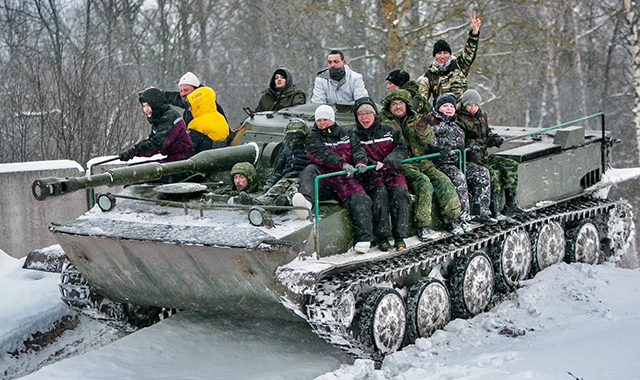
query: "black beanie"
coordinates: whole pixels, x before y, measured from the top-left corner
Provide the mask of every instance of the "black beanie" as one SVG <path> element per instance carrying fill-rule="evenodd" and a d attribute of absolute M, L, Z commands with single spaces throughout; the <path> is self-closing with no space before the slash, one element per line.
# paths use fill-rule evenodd
<path fill-rule="evenodd" d="M 451 54 L 452 52 L 449 44 L 444 40 L 440 39 L 439 41 L 438 39 L 434 45 L 433 52 L 433 56 L 434 56 L 439 52 L 446 51 L 450 53 Z"/>
<path fill-rule="evenodd" d="M 410 80 L 410 75 L 405 71 L 401 69 L 397 69 L 392 71 L 387 75 L 386 80 L 398 86 L 398 87 L 402 87 L 405 84 Z"/>
<path fill-rule="evenodd" d="M 438 97 L 436 101 L 436 105 L 435 109 L 439 111 L 440 108 L 443 104 L 450 103 L 454 106 L 455 109 L 456 105 L 456 97 L 451 93 L 443 93 Z"/>

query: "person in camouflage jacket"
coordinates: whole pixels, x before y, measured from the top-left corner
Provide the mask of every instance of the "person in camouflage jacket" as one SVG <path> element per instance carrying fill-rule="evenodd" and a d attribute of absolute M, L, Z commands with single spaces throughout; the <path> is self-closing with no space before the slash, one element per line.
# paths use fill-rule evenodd
<path fill-rule="evenodd" d="M 464 132 L 455 122 L 456 101 L 454 94 L 446 93 L 439 96 L 434 109 L 429 113 L 422 116 L 417 123 L 418 127 L 429 123 L 433 128 L 435 139 L 431 146 L 431 151 L 440 153 L 440 156 L 433 159 L 436 168 L 448 176 L 456 188 L 461 204 L 461 218 L 463 222 L 471 220 L 471 214 L 475 221 L 486 224 L 496 224 L 497 220 L 491 218 L 489 209 L 490 203 L 490 176 L 487 169 L 477 164 L 469 162 L 465 167 L 465 174 L 459 168 L 459 153 L 454 150 L 465 151 L 465 139 Z M 470 206 L 469 192 L 474 204 Z"/>
<path fill-rule="evenodd" d="M 476 16 L 475 13 L 469 15 L 472 24 L 472 28 L 463 51 L 458 57 L 451 55 L 451 49 L 448 43 L 444 40 L 439 40 L 435 42 L 433 52 L 434 60 L 427 69 L 424 75 L 417 79 L 419 90 L 423 103 L 423 108 L 428 109 L 431 105 L 426 104 L 431 98 L 434 103 L 441 94 L 449 92 L 454 94 L 459 103 L 462 95 L 467 88 L 467 76 L 474 61 L 476 56 L 478 45 L 481 22 Z"/>
<path fill-rule="evenodd" d="M 362 175 L 360 180 L 365 190 L 372 200 L 373 227 L 380 251 L 390 251 L 392 248 L 388 240 L 393 235 L 395 248 L 400 251 L 406 248 L 405 239 L 407 234 L 411 200 L 405 178 L 397 169 L 407 156 L 407 149 L 401 132 L 389 125 L 381 123 L 375 102 L 369 96 L 355 100 L 353 109 L 356 125 L 356 133 L 360 139 L 362 145 L 368 156 L 367 164 L 376 166 L 375 170 L 368 170 Z"/>
<path fill-rule="evenodd" d="M 405 177 L 412 192 L 416 197 L 416 201 L 414 217 L 420 240 L 427 241 L 433 239 L 432 224 L 432 201 L 435 200 L 444 224 L 452 232 L 461 232 L 457 221 L 460 215 L 461 205 L 454 186 L 449 178 L 437 169 L 429 159 L 400 164 L 399 170 Z M 411 94 L 406 90 L 395 89 L 390 91 L 383 101 L 383 109 L 380 115 L 381 121 L 389 124 L 401 131 L 407 144 L 409 157 L 419 157 L 429 154 L 426 149 L 435 139 L 431 126 L 427 124 L 422 128 L 417 128 L 416 123 L 421 116 L 414 112 L 411 106 Z"/>
<path fill-rule="evenodd" d="M 506 201 L 503 213 L 508 216 L 524 212 L 517 204 L 518 164 L 515 160 L 497 155 L 489 155 L 487 149 L 493 147 L 500 147 L 504 141 L 502 137 L 492 131 L 488 124 L 487 114 L 480 109 L 481 97 L 477 91 L 470 89 L 463 94 L 461 104 L 456 113 L 457 117 L 456 122 L 463 130 L 465 134 L 468 161 L 478 163 L 489 170 L 491 186 L 491 210 L 494 217 L 499 216 L 499 198 L 504 188 Z"/>
<path fill-rule="evenodd" d="M 420 114 L 428 112 L 431 110 L 431 105 L 427 102 L 423 102 L 419 91 L 419 87 L 416 81 L 410 79 L 410 75 L 405 71 L 401 69 L 396 69 L 389 73 L 386 78 L 386 88 L 388 91 L 400 89 L 407 90 L 411 95 L 411 108 L 415 113 Z"/>

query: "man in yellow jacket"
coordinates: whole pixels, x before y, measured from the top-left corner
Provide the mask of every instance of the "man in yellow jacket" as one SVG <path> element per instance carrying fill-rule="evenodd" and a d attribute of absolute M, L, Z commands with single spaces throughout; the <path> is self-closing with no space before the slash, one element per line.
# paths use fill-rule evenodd
<path fill-rule="evenodd" d="M 194 148 L 196 154 L 204 150 L 220 148 L 228 145 L 226 139 L 229 134 L 229 127 L 223 115 L 217 111 L 216 102 L 216 95 L 213 89 L 206 87 L 199 87 L 187 96 L 193 119 L 188 125 L 188 132 L 193 142 Z"/>

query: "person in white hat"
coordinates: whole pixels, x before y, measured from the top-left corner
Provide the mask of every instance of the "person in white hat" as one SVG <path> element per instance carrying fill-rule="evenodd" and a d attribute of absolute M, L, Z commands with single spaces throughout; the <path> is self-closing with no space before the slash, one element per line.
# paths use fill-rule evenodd
<path fill-rule="evenodd" d="M 366 194 L 355 173 L 362 173 L 366 171 L 367 154 L 356 134 L 351 130 L 341 127 L 335 123 L 335 111 L 330 105 L 320 105 L 315 112 L 315 123 L 306 140 L 305 147 L 312 164 L 306 167 L 300 175 L 299 189 L 292 199 L 293 206 L 306 208 L 308 210 L 297 210 L 299 218 L 308 218 L 315 198 L 314 182 L 317 175 L 346 170 L 346 174 L 325 178 L 320 183 L 319 193 L 321 197 L 337 197 L 340 201 L 342 206 L 349 211 L 353 225 L 353 232 L 355 243 L 354 249 L 356 253 L 366 253 L 370 248 L 373 235 L 372 206 L 371 198 Z"/>

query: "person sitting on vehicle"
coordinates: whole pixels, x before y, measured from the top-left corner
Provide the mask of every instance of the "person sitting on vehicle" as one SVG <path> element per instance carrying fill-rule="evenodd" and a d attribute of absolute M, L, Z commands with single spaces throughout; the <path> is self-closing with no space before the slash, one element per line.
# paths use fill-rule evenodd
<path fill-rule="evenodd" d="M 435 108 L 429 113 L 422 116 L 418 121 L 418 127 L 429 123 L 433 128 L 435 139 L 430 148 L 431 153 L 440 152 L 440 156 L 433 159 L 436 168 L 449 177 L 456 189 L 461 203 L 461 220 L 465 229 L 466 222 L 471 221 L 471 214 L 476 222 L 487 224 L 496 224 L 497 220 L 491 217 L 489 208 L 490 202 L 490 177 L 487 169 L 475 163 L 467 163 L 464 175 L 459 168 L 459 154 L 453 150 L 464 151 L 465 147 L 464 131 L 455 123 L 456 102 L 455 97 L 452 93 L 444 93 L 438 97 Z M 470 207 L 469 191 L 474 205 Z"/>
<path fill-rule="evenodd" d="M 216 95 L 213 89 L 206 87 L 199 87 L 187 96 L 193 119 L 188 125 L 188 131 L 194 146 L 195 153 L 210 149 L 214 149 L 227 146 L 227 138 L 229 134 L 229 127 L 224 116 L 217 111 L 216 106 Z"/>
<path fill-rule="evenodd" d="M 433 52 L 434 60 L 427 69 L 424 75 L 418 78 L 419 92 L 425 107 L 431 107 L 427 103 L 431 98 L 434 103 L 441 94 L 449 92 L 454 94 L 456 101 L 460 101 L 462 95 L 467 88 L 467 76 L 475 59 L 478 45 L 481 23 L 474 10 L 473 14 L 468 13 L 471 20 L 472 28 L 463 51 L 460 56 L 456 57 L 452 55 L 452 51 L 447 41 L 441 39 L 436 41 L 434 45 Z"/>
<path fill-rule="evenodd" d="M 134 147 L 120 153 L 119 158 L 122 161 L 130 161 L 134 156 L 150 157 L 156 154 L 161 154 L 167 156 L 159 162 L 169 162 L 182 160 L 191 156 L 194 152 L 192 142 L 186 129 L 185 123 L 178 113 L 169 106 L 161 91 L 155 88 L 149 88 L 139 93 L 139 100 L 142 106 L 142 109 L 151 125 L 151 131 L 147 139 L 137 142 Z"/>
<path fill-rule="evenodd" d="M 396 69 L 389 73 L 386 78 L 386 89 L 389 91 L 402 89 L 408 91 L 411 95 L 411 108 L 415 113 L 420 114 L 431 111 L 431 105 L 427 102 L 423 102 L 420 94 L 418 90 L 418 85 L 416 81 L 410 79 L 410 75 L 405 71 L 401 69 Z M 423 109 L 423 103 L 427 107 Z"/>
<path fill-rule="evenodd" d="M 412 193 L 416 196 L 415 204 L 414 217 L 418 238 L 422 241 L 430 241 L 436 236 L 432 229 L 432 201 L 436 204 L 442 221 L 446 229 L 453 234 L 460 234 L 464 233 L 459 221 L 461 207 L 459 198 L 451 181 L 446 175 L 436 169 L 432 161 L 427 159 L 404 163 L 399 168 L 400 172 L 404 175 Z M 380 115 L 382 122 L 387 123 L 401 131 L 408 148 L 409 157 L 421 157 L 429 154 L 426 147 L 434 141 L 435 137 L 431 125 L 425 124 L 420 128 L 416 125 L 420 115 L 414 112 L 411 106 L 411 94 L 406 90 L 396 90 L 389 91 L 382 103 L 384 108 Z"/>
<path fill-rule="evenodd" d="M 346 103 L 352 103 L 357 99 L 363 97 L 367 97 L 368 93 L 364 84 L 362 75 L 353 71 L 346 65 L 346 61 L 342 52 L 337 50 L 332 50 L 328 55 L 327 59 L 328 63 L 328 67 L 318 72 L 315 79 L 311 103 L 327 104 Z"/>
<path fill-rule="evenodd" d="M 167 101 L 171 105 L 179 107 L 183 109 L 183 118 L 187 126 L 193 120 L 193 116 L 191 112 L 187 97 L 196 89 L 202 86 L 200 80 L 191 72 L 187 72 L 179 79 L 178 86 L 179 91 L 163 91 L 161 90 Z M 217 111 L 226 119 L 226 116 L 223 109 L 216 100 L 215 106 Z"/>
<path fill-rule="evenodd" d="M 269 84 L 269 88 L 264 91 L 254 112 L 269 111 L 277 111 L 284 108 L 306 103 L 306 96 L 305 92 L 297 87 L 293 82 L 293 77 L 290 71 L 286 68 L 278 68 L 273 74 Z"/>
<path fill-rule="evenodd" d="M 239 203 L 251 205 L 265 205 L 290 206 L 294 194 L 298 192 L 299 179 L 299 175 L 310 163 L 305 147 L 306 138 L 309 133 L 309 128 L 303 120 L 298 118 L 294 118 L 290 120 L 285 129 L 285 141 L 286 145 L 281 152 L 271 175 L 270 175 L 262 189 L 265 193 L 255 198 L 245 193 L 238 194 Z"/>
<path fill-rule="evenodd" d="M 356 172 L 364 173 L 366 169 L 367 154 L 363 148 L 357 135 L 351 130 L 341 127 L 335 123 L 335 111 L 330 105 L 320 105 L 315 112 L 315 123 L 305 143 L 307 154 L 312 163 L 304 169 L 300 175 L 299 192 L 294 195 L 292 201 L 293 205 L 297 207 L 304 207 L 308 210 L 297 210 L 299 217 L 303 219 L 308 217 L 315 199 L 314 182 L 317 175 L 346 170 L 347 174 L 325 178 L 320 183 L 321 198 L 334 194 L 349 212 L 352 220 L 355 245 L 354 249 L 356 253 L 366 253 L 370 248 L 372 237 L 372 203 L 370 198 L 365 192 L 362 186 L 354 176 Z"/>
<path fill-rule="evenodd" d="M 375 103 L 370 97 L 356 99 L 353 110 L 356 121 L 356 133 L 360 139 L 362 145 L 368 156 L 368 165 L 376 165 L 375 170 L 369 170 L 360 176 L 360 181 L 372 202 L 373 229 L 380 251 L 390 251 L 392 247 L 388 239 L 393 235 L 395 248 L 400 251 L 406 248 L 405 239 L 407 235 L 411 199 L 404 176 L 398 171 L 398 167 L 407 156 L 407 149 L 401 132 L 389 125 L 381 123 Z"/>
<path fill-rule="evenodd" d="M 487 168 L 490 174 L 491 190 L 491 210 L 494 217 L 498 217 L 500 213 L 499 206 L 499 200 L 503 188 L 506 200 L 503 213 L 508 216 L 525 212 L 517 205 L 518 164 L 515 160 L 497 155 L 489 155 L 487 149 L 493 147 L 500 147 L 505 140 L 493 131 L 488 125 L 487 114 L 480 109 L 481 98 L 477 90 L 469 89 L 463 94 L 461 104 L 457 111 L 457 123 L 464 130 L 467 149 L 467 161 L 477 163 Z M 500 173 L 499 178 L 496 172 Z"/>

